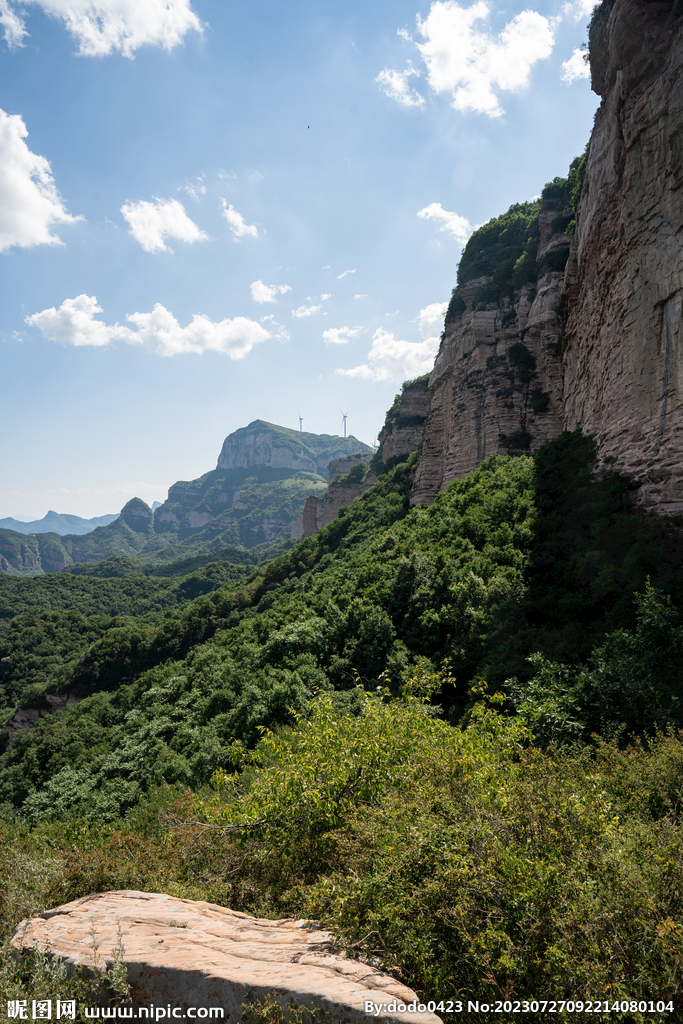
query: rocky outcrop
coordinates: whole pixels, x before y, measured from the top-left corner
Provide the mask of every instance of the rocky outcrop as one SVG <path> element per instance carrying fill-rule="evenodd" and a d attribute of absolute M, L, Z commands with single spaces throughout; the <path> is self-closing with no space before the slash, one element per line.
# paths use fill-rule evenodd
<path fill-rule="evenodd" d="M 428 506 L 441 488 L 475 468 L 492 453 L 515 454 L 532 452 L 562 432 L 562 382 L 561 341 L 563 324 L 560 309 L 563 273 L 546 269 L 534 284 L 525 285 L 508 302 L 482 303 L 474 300 L 487 278 L 476 278 L 459 288 L 465 308 L 455 320 L 447 324 L 429 383 L 430 408 L 424 431 L 410 503 Z M 562 230 L 552 231 L 550 225 L 567 210 L 554 207 L 539 214 L 540 240 L 537 259 L 542 268 L 548 253 L 568 252 L 569 240 Z"/>
<path fill-rule="evenodd" d="M 392 459 L 408 455 L 418 449 L 430 407 L 430 398 L 428 384 L 428 375 L 404 386 L 388 415 L 384 426 L 378 437 L 382 461 L 386 463 Z"/>
<path fill-rule="evenodd" d="M 356 467 L 363 467 L 372 461 L 373 453 L 360 453 L 333 460 L 328 465 L 329 485 L 324 496 L 311 495 L 307 498 L 302 514 L 292 522 L 291 537 L 297 540 L 314 535 L 320 529 L 336 518 L 341 507 L 350 504 L 378 480 L 376 472 L 367 474 L 362 471 L 358 474 Z"/>
<path fill-rule="evenodd" d="M 372 451 L 361 454 L 354 454 L 340 459 L 332 460 L 328 465 L 328 474 L 330 483 L 334 481 L 340 475 L 349 473 L 351 469 L 357 465 L 362 464 L 366 464 L 372 461 L 373 455 Z"/>
<path fill-rule="evenodd" d="M 294 472 L 305 471 L 314 473 L 327 479 L 327 465 L 332 460 L 342 458 L 355 451 L 370 451 L 369 447 L 352 436 L 346 438 L 330 435 L 321 435 L 292 430 L 258 420 L 234 432 L 225 439 L 217 464 L 218 470 L 230 470 L 256 467 L 280 470 L 284 469 Z"/>
<path fill-rule="evenodd" d="M 153 531 L 153 526 L 154 514 L 149 506 L 139 498 L 135 497 L 125 504 L 120 513 L 120 519 L 132 530 L 137 533 L 147 533 Z"/>
<path fill-rule="evenodd" d="M 377 473 L 371 471 L 366 475 L 359 474 L 356 478 L 352 473 L 341 475 L 334 480 L 328 488 L 323 508 L 321 526 L 324 527 L 337 518 L 339 512 L 342 507 L 351 505 L 354 501 L 368 490 L 377 480 Z"/>
<path fill-rule="evenodd" d="M 39 703 L 30 708 L 19 708 L 5 724 L 8 736 L 8 741 L 11 742 L 15 735 L 25 729 L 33 727 L 41 718 L 62 710 L 68 705 L 78 703 L 78 699 L 73 694 L 55 694 L 45 693 Z"/>
<path fill-rule="evenodd" d="M 45 572 L 58 572 L 71 562 L 71 558 L 60 537 L 55 534 L 40 534 L 32 537 L 28 537 L 10 530 L 0 530 L 0 572 L 16 575 L 33 575 Z"/>
<path fill-rule="evenodd" d="M 97 563 L 114 554 L 132 556 L 144 561 L 170 561 L 198 554 L 223 553 L 229 548 L 250 548 L 278 540 L 303 537 L 303 507 L 312 490 L 324 496 L 330 461 L 335 465 L 360 451 L 359 460 L 372 458 L 372 449 L 355 438 L 304 433 L 258 420 L 228 436 L 223 444 L 217 468 L 192 481 L 178 481 L 169 488 L 167 501 L 152 510 L 142 499 L 132 498 L 113 521 L 81 536 L 48 534 L 25 536 L 9 530 L 0 530 L 0 573 L 28 575 L 60 571 L 76 563 L 75 572 L 86 563 Z M 322 500 L 317 515 L 318 528 L 322 520 Z M 230 556 L 239 562 L 242 555 L 236 551 Z"/>
<path fill-rule="evenodd" d="M 11 940 L 15 950 L 48 949 L 72 971 L 78 968 L 92 969 L 98 955 L 104 963 L 111 964 L 120 938 L 134 1007 L 154 1005 L 166 1008 L 169 1004 L 185 1014 L 189 1008 L 221 1007 L 224 1020 L 239 1021 L 247 995 L 255 1001 L 269 996 L 285 1007 L 292 1001 L 299 1006 L 322 1009 L 341 1024 L 367 1020 L 374 1015 L 365 1008 L 368 1001 L 380 1007 L 378 1016 L 392 1024 L 438 1024 L 440 1019 L 420 1005 L 415 993 L 393 977 L 357 960 L 348 959 L 335 948 L 331 934 L 310 921 L 259 919 L 212 904 L 135 891 L 115 891 L 85 897 L 22 921 Z"/>
<path fill-rule="evenodd" d="M 590 59 L 593 88 L 602 98 L 591 137 L 568 259 L 562 268 L 567 238 L 559 228 L 572 212 L 542 209 L 539 216 L 538 285 L 523 288 L 509 305 L 474 302 L 483 280 L 472 280 L 459 289 L 457 315 L 447 325 L 430 383 L 431 407 L 423 438 L 412 497 L 413 504 L 430 504 L 438 490 L 495 452 L 532 452 L 562 431 L 579 429 L 596 440 L 599 457 L 631 480 L 636 500 L 664 512 L 683 512 L 683 49 L 683 9 L 671 0 L 603 0 L 593 15 L 590 32 Z"/>
<path fill-rule="evenodd" d="M 683 11 L 680 4 L 659 0 L 604 0 L 594 15 L 590 36 L 592 87 L 602 98 L 591 138 L 565 287 L 568 312 L 565 344 L 563 422 L 568 429 L 580 428 L 597 439 L 599 454 L 632 480 L 639 501 L 663 511 L 683 512 Z"/>

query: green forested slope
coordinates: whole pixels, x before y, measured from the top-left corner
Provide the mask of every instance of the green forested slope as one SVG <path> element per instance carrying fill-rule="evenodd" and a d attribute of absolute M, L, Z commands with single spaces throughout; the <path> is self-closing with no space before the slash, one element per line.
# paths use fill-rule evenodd
<path fill-rule="evenodd" d="M 600 720 L 600 686 L 610 689 L 607 677 L 582 684 L 570 707 L 558 706 L 557 670 L 550 665 L 537 670 L 526 659 L 537 651 L 575 673 L 614 629 L 641 630 L 619 655 L 643 681 L 625 721 L 629 729 L 639 729 L 644 695 L 658 685 L 644 661 L 639 669 L 633 653 L 646 648 L 683 603 L 683 549 L 676 525 L 633 509 L 619 476 L 590 477 L 595 450 L 577 433 L 547 445 L 536 457 L 495 457 L 439 495 L 430 509 L 408 508 L 412 460 L 394 468 L 325 530 L 255 571 L 243 583 L 225 586 L 173 610 L 94 625 L 90 634 L 64 612 L 13 622 L 4 642 L 8 684 L 20 676 L 23 686 L 46 684 L 87 699 L 17 736 L 0 760 L 0 800 L 37 818 L 70 812 L 116 815 L 156 781 L 199 786 L 225 761 L 231 740 L 254 743 L 259 727 L 285 723 L 320 690 L 335 692 L 345 702 L 359 680 L 368 690 L 385 683 L 395 692 L 416 668 L 435 669 L 447 658 L 451 677 L 439 699 L 453 721 L 469 706 L 471 684 L 479 679 L 507 689 L 523 712 L 529 686 L 537 688 L 535 707 L 544 702 L 560 736 L 586 735 Z M 49 631 L 60 629 L 74 639 L 63 664 L 32 669 L 27 649 L 51 651 Z M 653 603 L 649 623 L 637 619 L 633 590 L 643 590 L 649 575 L 654 585 L 673 595 L 672 608 Z M 679 721 L 678 705 L 650 700 L 650 722 Z M 680 669 L 675 642 L 664 652 L 675 678 Z M 606 719 L 618 722 L 623 709 L 613 700 L 605 704 Z"/>

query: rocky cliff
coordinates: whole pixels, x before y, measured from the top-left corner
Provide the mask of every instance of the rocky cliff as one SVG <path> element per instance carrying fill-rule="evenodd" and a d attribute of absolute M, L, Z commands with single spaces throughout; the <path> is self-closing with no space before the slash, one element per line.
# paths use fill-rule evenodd
<path fill-rule="evenodd" d="M 387 414 L 379 439 L 379 446 L 375 457 L 370 453 L 353 454 L 330 462 L 328 468 L 330 482 L 323 498 L 310 494 L 302 514 L 292 524 L 291 536 L 296 539 L 310 536 L 337 518 L 341 508 L 350 505 L 376 482 L 379 474 L 388 463 L 403 459 L 418 449 L 429 411 L 430 396 L 428 386 L 429 374 L 404 383 Z"/>
<path fill-rule="evenodd" d="M 257 419 L 244 428 L 238 429 L 225 439 L 217 464 L 217 470 L 229 470 L 255 468 L 285 469 L 292 472 L 307 471 L 328 479 L 328 465 L 330 461 L 343 458 L 353 453 L 370 451 L 369 447 L 354 437 L 342 438 L 335 435 L 322 435 L 288 429 Z"/>
<path fill-rule="evenodd" d="M 430 405 L 412 496 L 413 504 L 429 505 L 440 488 L 477 466 L 490 453 L 529 453 L 564 430 L 581 429 L 596 440 L 600 458 L 632 479 L 636 500 L 664 511 L 683 512 L 683 424 L 681 417 L 683 378 L 683 187 L 683 9 L 671 0 L 604 0 L 594 11 L 590 29 L 590 57 L 593 88 L 602 98 L 585 160 L 573 162 L 568 180 L 556 179 L 545 188 L 535 224 L 528 220 L 529 239 L 510 239 L 529 204 L 520 204 L 474 233 L 464 252 L 439 351 L 429 383 Z"/>
<path fill-rule="evenodd" d="M 679 3 L 661 0 L 603 0 L 593 16 L 590 32 L 591 86 L 602 98 L 591 138 L 565 287 L 568 310 L 564 356 L 563 424 L 569 429 L 580 427 L 598 440 L 599 454 L 632 479 L 638 500 L 664 511 L 683 512 L 683 334 L 683 10 Z"/>
<path fill-rule="evenodd" d="M 428 506 L 442 487 L 476 467 L 483 459 L 494 453 L 515 454 L 532 452 L 562 431 L 561 318 L 560 307 L 563 273 L 570 243 L 565 231 L 571 215 L 569 188 L 556 181 L 547 187 L 539 207 L 523 203 L 489 224 L 479 237 L 473 237 L 469 263 L 460 273 L 460 284 L 454 292 L 435 365 L 429 381 L 429 412 L 425 426 L 411 503 Z M 513 229 L 521 234 L 518 248 L 508 246 L 506 237 Z M 482 269 L 494 272 L 470 277 L 466 270 L 475 273 Z M 520 265 L 519 282 L 515 281 L 516 266 Z M 532 233 L 525 241 L 524 231 Z"/>
<path fill-rule="evenodd" d="M 132 556 L 147 562 L 166 562 L 221 553 L 225 557 L 228 549 L 247 548 L 303 535 L 303 521 L 298 535 L 292 529 L 292 520 L 299 519 L 310 491 L 325 495 L 330 461 L 334 466 L 354 453 L 360 461 L 372 458 L 372 448 L 355 438 L 304 433 L 258 420 L 226 437 L 216 468 L 193 481 L 178 481 L 169 488 L 168 500 L 154 510 L 137 497 L 130 500 L 113 522 L 82 536 L 47 534 L 27 536 L 8 530 L 0 530 L 0 572 L 25 575 L 59 571 L 77 563 L 96 563 L 114 555 Z M 234 549 L 230 556 L 240 560 Z"/>
<path fill-rule="evenodd" d="M 415 451 L 419 447 L 430 407 L 429 373 L 422 377 L 405 383 L 387 414 L 386 420 L 378 439 L 381 458 L 384 463 Z"/>

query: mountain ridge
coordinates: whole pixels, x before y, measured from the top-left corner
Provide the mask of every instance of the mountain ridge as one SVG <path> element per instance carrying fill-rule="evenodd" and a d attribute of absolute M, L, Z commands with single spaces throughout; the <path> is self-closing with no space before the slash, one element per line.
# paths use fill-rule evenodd
<path fill-rule="evenodd" d="M 120 513 L 107 514 L 87 519 L 72 514 L 58 513 L 50 509 L 43 518 L 26 522 L 9 517 L 0 519 L 0 528 L 27 535 L 39 533 L 55 533 L 61 536 L 70 535 L 83 535 L 101 526 L 108 525 L 116 519 Z"/>
<path fill-rule="evenodd" d="M 194 557 L 207 557 L 229 549 L 250 550 L 282 541 L 290 543 L 292 523 L 301 513 L 310 492 L 323 493 L 327 490 L 328 463 L 355 453 L 371 454 L 374 449 L 355 438 L 302 432 L 257 420 L 231 433 L 223 443 L 216 468 L 191 481 L 177 481 L 169 487 L 167 500 L 154 510 L 138 497 L 131 499 L 112 521 L 85 534 L 26 533 L 0 528 L 0 572 L 27 575 L 66 570 L 73 564 L 92 564 L 114 556 L 133 557 L 148 563 L 165 564 Z"/>

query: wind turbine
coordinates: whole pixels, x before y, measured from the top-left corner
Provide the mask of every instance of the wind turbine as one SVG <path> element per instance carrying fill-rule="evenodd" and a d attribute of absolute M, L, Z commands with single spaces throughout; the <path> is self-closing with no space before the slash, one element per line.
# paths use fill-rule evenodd
<path fill-rule="evenodd" d="M 299 417 L 299 427 L 301 433 L 303 428 L 302 429 L 303 418 L 300 414 Z"/>
<path fill-rule="evenodd" d="M 342 414 L 343 435 L 345 439 L 347 436 L 347 419 L 348 413 L 344 413 L 343 410 L 340 410 Z"/>

